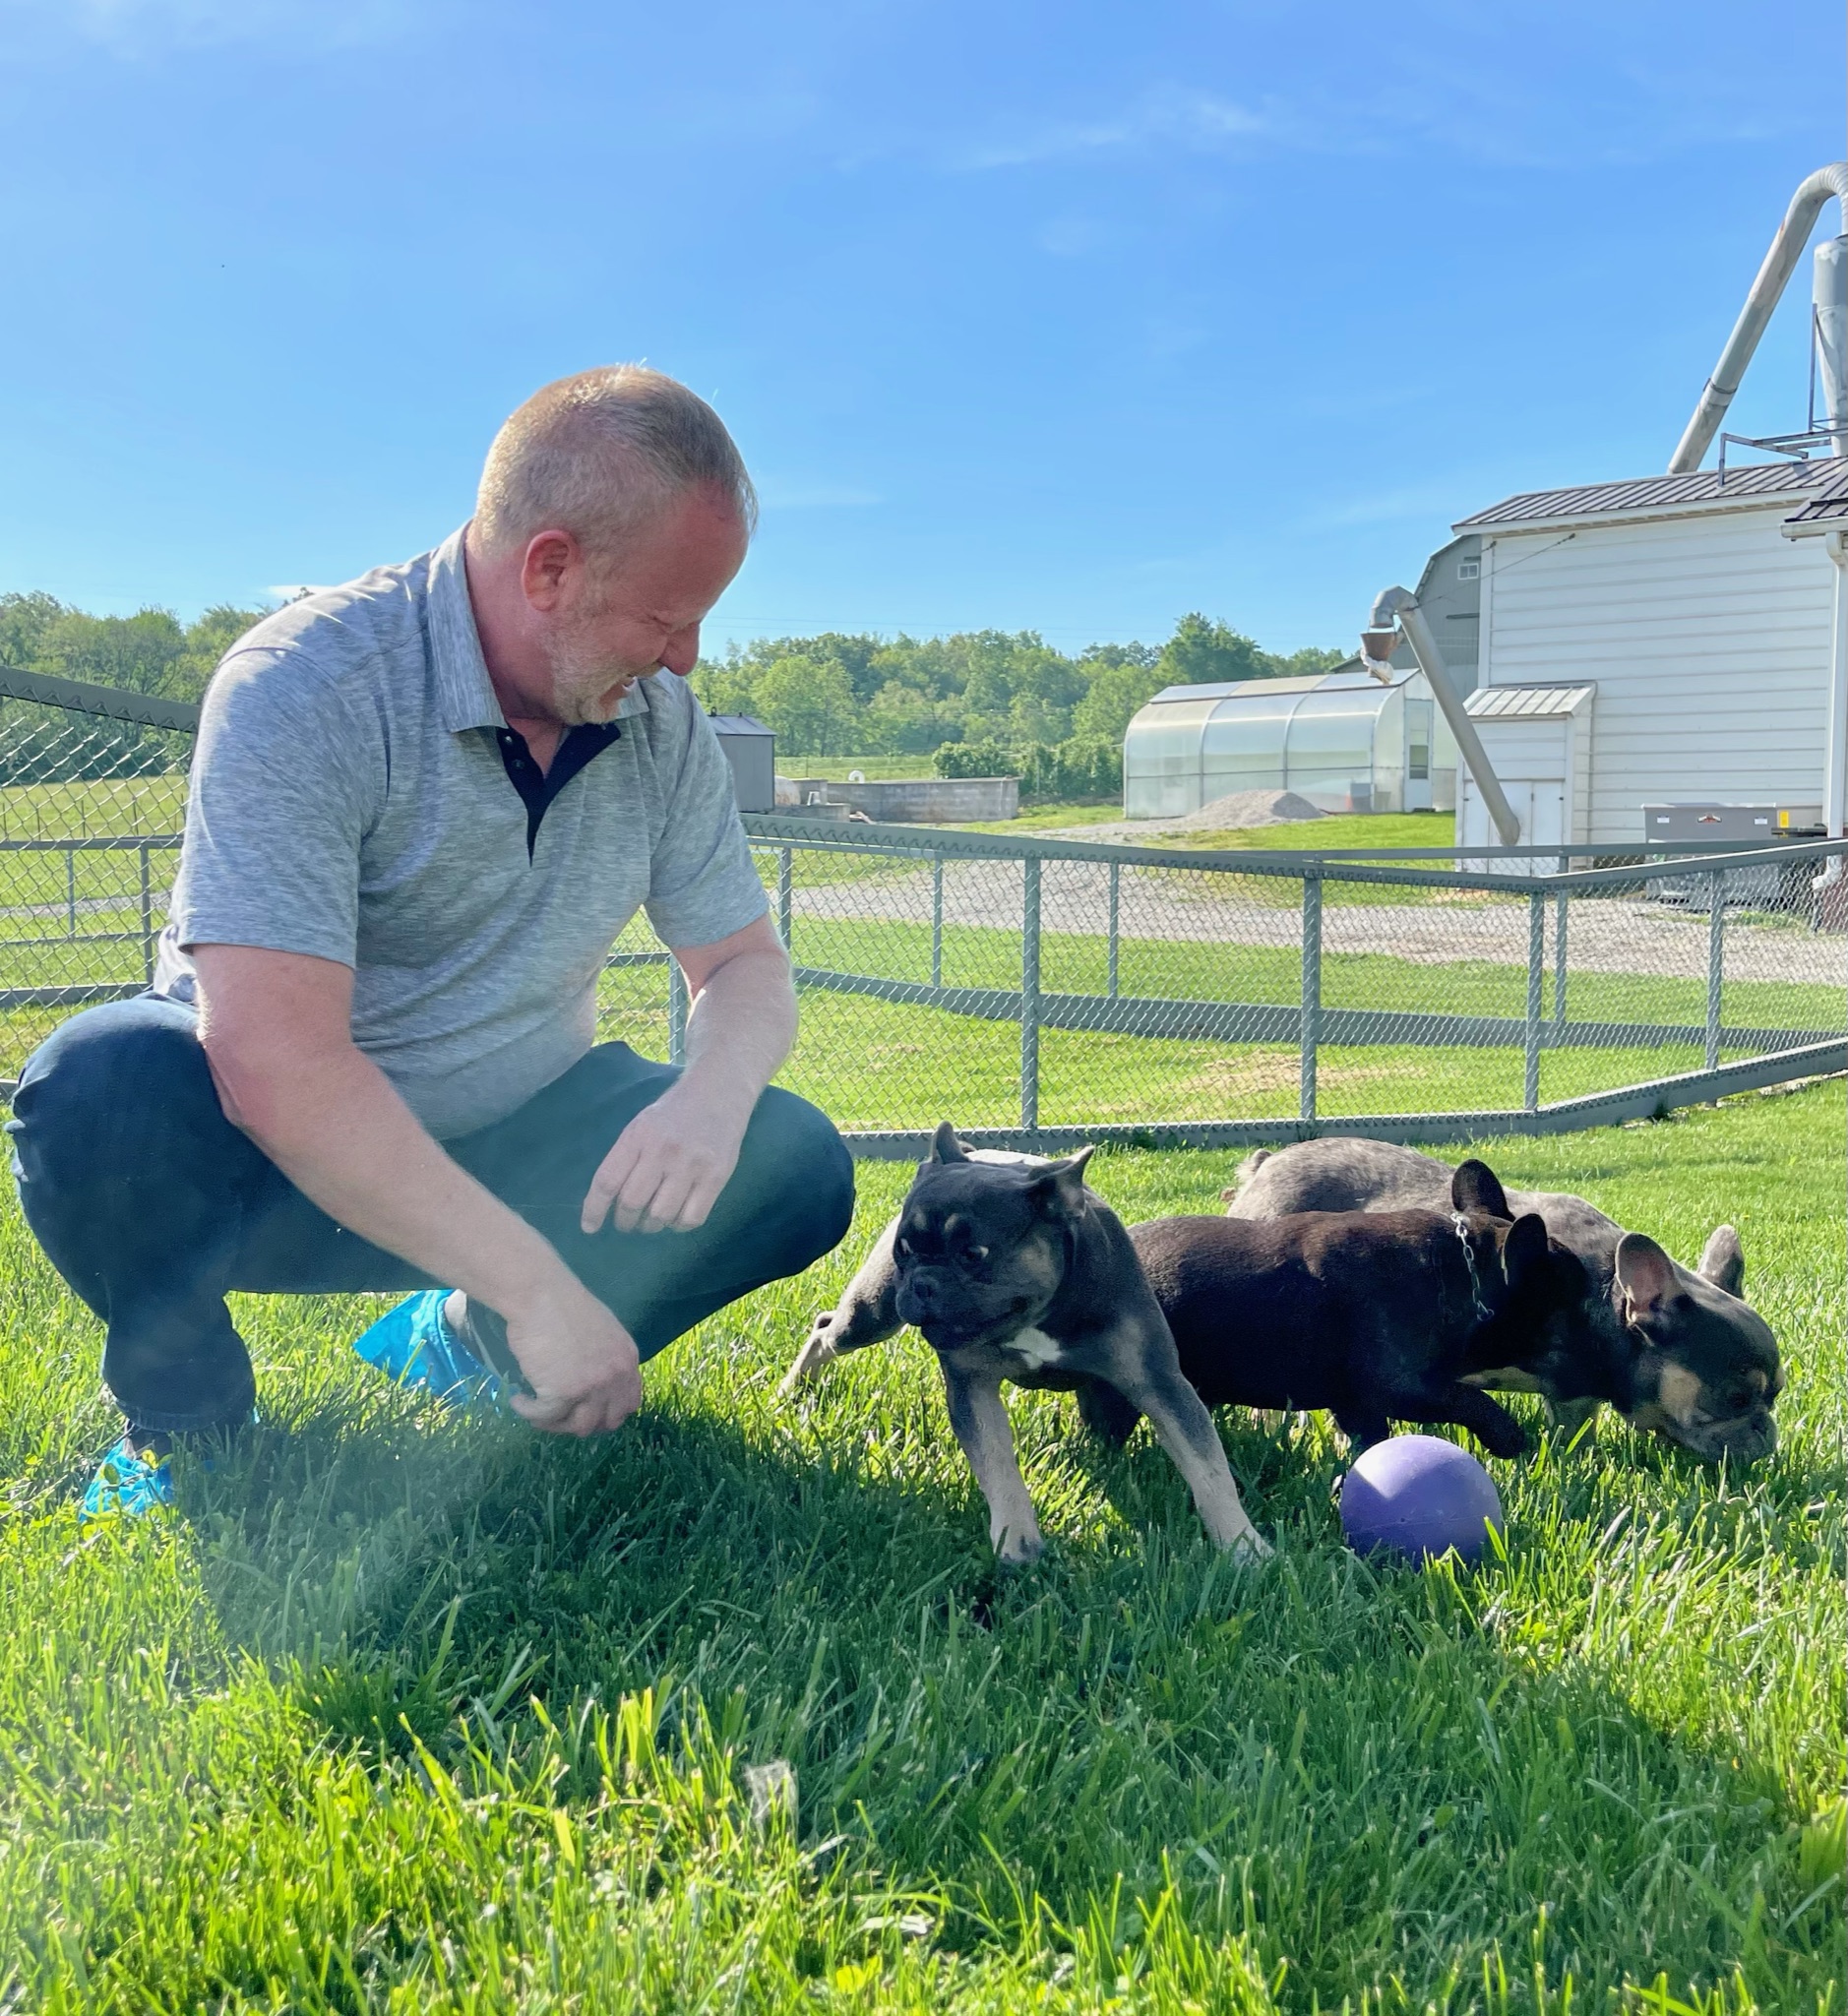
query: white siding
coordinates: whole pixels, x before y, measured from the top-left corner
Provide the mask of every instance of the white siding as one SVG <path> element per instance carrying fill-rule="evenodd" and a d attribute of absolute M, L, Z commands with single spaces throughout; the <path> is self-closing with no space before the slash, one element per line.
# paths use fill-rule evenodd
<path fill-rule="evenodd" d="M 1833 570 L 1819 540 L 1790 541 L 1779 534 L 1788 502 L 1766 509 L 1726 511 L 1664 520 L 1501 535 L 1485 544 L 1483 684 L 1506 685 L 1594 681 L 1588 770 L 1590 833 L 1595 842 L 1623 842 L 1641 837 L 1640 807 L 1649 800 L 1817 801 L 1820 793 Z"/>

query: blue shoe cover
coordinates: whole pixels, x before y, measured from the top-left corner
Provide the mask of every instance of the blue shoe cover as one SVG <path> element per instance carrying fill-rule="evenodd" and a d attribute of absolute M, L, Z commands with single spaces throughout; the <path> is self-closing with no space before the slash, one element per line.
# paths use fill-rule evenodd
<path fill-rule="evenodd" d="M 111 1517 L 138 1519 L 171 1507 L 175 1497 L 168 1455 L 151 1455 L 133 1450 L 126 1435 L 104 1455 L 85 1492 L 80 1512 L 80 1525 Z"/>
<path fill-rule="evenodd" d="M 450 1291 L 439 1289 L 414 1294 L 376 1321 L 353 1345 L 355 1352 L 403 1387 L 425 1387 L 448 1406 L 462 1408 L 480 1401 L 496 1406 L 501 1400 L 501 1380 L 460 1343 L 442 1314 Z"/>

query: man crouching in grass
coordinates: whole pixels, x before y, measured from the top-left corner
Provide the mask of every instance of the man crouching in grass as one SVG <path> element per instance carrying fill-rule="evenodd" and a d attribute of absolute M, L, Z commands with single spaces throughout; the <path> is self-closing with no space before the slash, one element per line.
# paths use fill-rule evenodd
<path fill-rule="evenodd" d="M 24 1069 L 12 1122 L 24 1213 L 62 1277 L 107 1324 L 103 1377 L 129 1424 L 86 1495 L 86 1512 L 136 1512 L 171 1500 L 166 1457 L 173 1437 L 219 1434 L 252 1417 L 255 1378 L 223 1295 L 420 1289 L 359 1340 L 363 1356 L 455 1401 L 501 1390 L 535 1428 L 578 1436 L 611 1432 L 642 1404 L 641 1363 L 714 1311 L 835 1247 L 852 1213 L 852 1164 L 824 1115 L 769 1083 L 796 1028 L 792 980 L 739 822 L 726 759 L 688 686 L 704 618 L 743 564 L 756 498 L 732 438 L 707 403 L 660 373 L 622 365 L 548 385 L 512 415 L 490 450 L 474 519 L 434 551 L 294 603 L 260 623 L 225 657 L 204 703 L 173 904 L 151 993 L 84 1011 L 60 1027 Z M 594 1041 L 597 980 L 611 946 L 640 906 L 681 966 L 693 1004 L 683 1070 Z"/>

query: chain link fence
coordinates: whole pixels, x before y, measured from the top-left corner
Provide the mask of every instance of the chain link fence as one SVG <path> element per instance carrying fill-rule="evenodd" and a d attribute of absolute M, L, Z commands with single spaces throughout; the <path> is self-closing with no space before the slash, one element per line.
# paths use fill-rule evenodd
<path fill-rule="evenodd" d="M 804 995 L 802 1036 L 784 1080 L 828 1109 L 865 1153 L 908 1153 L 945 1117 L 986 1145 L 1054 1146 L 1100 1138 L 1211 1145 L 1343 1130 L 1416 1137 L 1578 1126 L 1848 1065 L 1848 883 L 1818 889 L 1826 845 L 1618 858 L 1513 849 L 1391 857 L 1121 847 L 889 827 L 849 830 L 759 816 L 747 822 Z"/>
<path fill-rule="evenodd" d="M 1217 1145 L 1345 1130 L 1416 1138 L 1586 1125 L 1848 1065 L 1848 880 L 1817 887 L 1832 854 L 1823 842 L 1738 853 L 1564 857 L 1529 849 L 1392 855 L 1181 851 L 751 816 L 745 825 L 803 997 L 802 1035 L 781 1079 L 829 1111 L 863 1154 L 910 1155 L 944 1118 L 986 1144 L 1051 1147 L 1091 1139 Z M 52 1025 L 76 1008 L 147 986 L 177 862 L 196 708 L 0 669 L 0 1079 L 9 1080 Z M 599 1032 L 658 1058 L 681 1054 L 688 1007 L 678 971 L 639 918 L 616 947 L 599 985 Z"/>
<path fill-rule="evenodd" d="M 21 1063 L 58 1022 L 79 1007 L 135 994 L 150 982 L 177 858 L 197 709 L 182 703 L 0 668 L 0 1081 L 16 1079 Z"/>

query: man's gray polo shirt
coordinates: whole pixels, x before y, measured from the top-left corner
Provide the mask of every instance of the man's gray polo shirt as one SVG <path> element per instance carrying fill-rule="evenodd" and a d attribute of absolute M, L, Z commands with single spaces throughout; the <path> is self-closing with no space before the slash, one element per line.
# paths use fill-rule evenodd
<path fill-rule="evenodd" d="M 685 681 L 664 672 L 636 684 L 617 712 L 620 735 L 570 780 L 545 811 L 528 857 L 528 810 L 511 780 L 497 736 L 505 728 L 474 627 L 459 531 L 434 552 L 294 603 L 263 621 L 228 653 L 206 697 L 191 777 L 183 851 L 155 984 L 161 992 L 191 997 L 190 947 L 217 943 L 310 954 L 354 968 L 352 1034 L 433 1134 L 451 1138 L 507 1116 L 575 1063 L 594 1042 L 596 978 L 611 945 L 640 907 L 668 947 L 708 945 L 752 923 L 768 906 L 739 823 L 727 761 Z"/>

